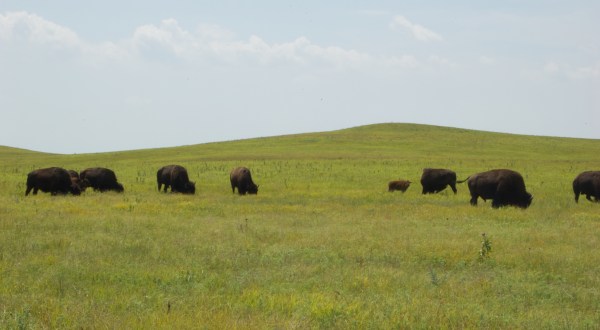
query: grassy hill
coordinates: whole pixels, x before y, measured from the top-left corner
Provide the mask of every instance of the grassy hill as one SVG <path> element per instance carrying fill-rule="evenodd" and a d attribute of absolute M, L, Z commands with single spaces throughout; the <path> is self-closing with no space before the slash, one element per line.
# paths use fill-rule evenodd
<path fill-rule="evenodd" d="M 525 327 L 592 328 L 600 323 L 600 256 L 599 252 L 600 205 L 585 201 L 575 204 L 570 183 L 581 170 L 600 169 L 600 140 L 522 136 L 411 124 L 379 124 L 329 132 L 292 135 L 169 148 L 80 155 L 53 155 L 0 146 L 0 328 L 77 328 L 81 327 L 156 328 L 306 328 Z M 459 184 L 457 196 L 447 190 L 437 195 L 421 196 L 418 182 L 423 167 L 452 168 L 460 178 L 492 168 L 510 168 L 521 172 L 534 199 L 530 209 L 492 209 L 489 202 L 470 207 L 467 187 Z M 24 196 L 26 175 L 31 170 L 55 165 L 78 170 L 96 165 L 112 168 L 125 188 L 125 194 L 87 192 L 80 196 Z M 174 163 L 184 165 L 197 186 L 196 196 L 157 193 L 155 174 L 159 167 Z M 232 195 L 228 180 L 229 170 L 241 164 L 249 167 L 260 187 L 258 196 Z M 387 193 L 387 181 L 400 178 L 414 181 L 406 193 Z M 493 249 L 484 257 L 479 257 L 484 231 Z"/>

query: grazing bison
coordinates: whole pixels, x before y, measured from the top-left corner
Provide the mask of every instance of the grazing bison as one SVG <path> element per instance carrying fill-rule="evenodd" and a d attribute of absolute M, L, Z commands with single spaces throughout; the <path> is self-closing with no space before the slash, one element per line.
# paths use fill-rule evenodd
<path fill-rule="evenodd" d="M 447 169 L 439 169 L 425 168 L 421 177 L 420 181 L 423 188 L 422 194 L 435 193 L 441 192 L 449 185 L 455 194 L 457 194 L 456 183 L 461 183 L 465 182 L 468 178 L 461 181 L 457 181 L 455 172 Z"/>
<path fill-rule="evenodd" d="M 78 179 L 80 178 L 79 173 L 73 170 L 67 170 L 71 178 L 75 178 Z"/>
<path fill-rule="evenodd" d="M 472 176 L 468 179 L 468 185 L 471 196 L 470 204 L 477 205 L 477 200 L 480 196 L 483 200 L 492 199 L 492 207 L 497 208 L 503 206 L 509 205 L 526 208 L 531 204 L 533 197 L 526 190 L 523 178 L 518 172 L 506 169 L 498 169 L 476 174 Z"/>
<path fill-rule="evenodd" d="M 171 192 L 178 192 L 186 194 L 195 194 L 195 183 L 189 180 L 188 174 L 186 169 L 179 165 L 169 165 L 165 166 L 158 170 L 157 175 L 158 190 L 161 190 L 162 185 L 164 185 L 164 192 L 166 193 L 169 186 L 171 187 Z"/>
<path fill-rule="evenodd" d="M 392 181 L 388 183 L 388 191 L 391 192 L 398 190 L 398 191 L 405 192 L 409 187 L 411 183 L 410 181 L 402 180 L 398 180 L 396 181 Z"/>
<path fill-rule="evenodd" d="M 73 170 L 67 170 L 68 174 L 69 172 L 70 178 L 72 183 L 77 185 L 80 188 L 81 192 L 85 191 L 86 187 L 84 183 L 80 180 L 79 173 Z"/>
<path fill-rule="evenodd" d="M 80 195 L 81 191 L 78 185 L 72 181 L 68 171 L 64 169 L 56 167 L 35 170 L 29 173 L 27 177 L 27 186 L 25 194 L 27 196 L 33 188 L 33 194 L 36 195 L 39 190 L 46 192 L 50 192 L 52 195 L 72 193 L 74 195 Z"/>
<path fill-rule="evenodd" d="M 586 195 L 587 200 L 596 202 L 600 202 L 600 171 L 588 171 L 580 173 L 574 180 L 573 183 L 573 189 L 575 197 L 575 200 L 578 204 L 579 195 L 581 194 Z"/>
<path fill-rule="evenodd" d="M 235 192 L 235 188 L 237 188 L 240 195 L 251 194 L 257 194 L 258 190 L 258 186 L 252 180 L 251 174 L 249 169 L 245 167 L 239 167 L 232 170 L 230 174 L 230 180 L 233 194 Z"/>
<path fill-rule="evenodd" d="M 92 187 L 96 191 L 104 192 L 106 191 L 113 190 L 117 192 L 123 192 L 124 190 L 123 185 L 117 182 L 116 174 L 111 169 L 96 167 L 98 168 L 89 168 L 82 171 L 80 175 L 81 184 L 86 187 Z"/>

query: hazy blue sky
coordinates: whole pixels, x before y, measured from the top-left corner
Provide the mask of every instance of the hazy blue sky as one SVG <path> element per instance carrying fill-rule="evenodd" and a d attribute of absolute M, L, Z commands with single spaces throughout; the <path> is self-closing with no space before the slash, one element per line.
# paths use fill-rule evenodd
<path fill-rule="evenodd" d="M 0 144 L 49 152 L 80 153 L 171 146 L 254 137 L 329 130 L 382 122 L 408 122 L 537 135 L 600 138 L 600 1 L 567 0 L 447 1 L 78 1 L 56 0 L 52 1 L 0 0 Z"/>

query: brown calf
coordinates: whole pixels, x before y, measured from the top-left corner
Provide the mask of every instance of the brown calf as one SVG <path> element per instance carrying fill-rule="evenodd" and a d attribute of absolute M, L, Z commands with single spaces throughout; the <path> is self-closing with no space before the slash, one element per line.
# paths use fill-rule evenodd
<path fill-rule="evenodd" d="M 408 189 L 411 183 L 410 181 L 402 180 L 398 180 L 396 181 L 392 181 L 388 183 L 388 191 L 391 192 L 398 190 L 404 192 Z"/>

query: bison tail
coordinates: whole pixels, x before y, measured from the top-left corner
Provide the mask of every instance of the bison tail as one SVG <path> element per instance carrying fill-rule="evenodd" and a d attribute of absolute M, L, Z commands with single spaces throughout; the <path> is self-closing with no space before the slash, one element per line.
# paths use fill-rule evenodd
<path fill-rule="evenodd" d="M 466 182 L 470 177 L 471 176 L 467 177 L 466 179 L 460 181 L 456 181 L 456 183 L 460 183 L 458 184 Z"/>

